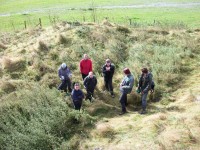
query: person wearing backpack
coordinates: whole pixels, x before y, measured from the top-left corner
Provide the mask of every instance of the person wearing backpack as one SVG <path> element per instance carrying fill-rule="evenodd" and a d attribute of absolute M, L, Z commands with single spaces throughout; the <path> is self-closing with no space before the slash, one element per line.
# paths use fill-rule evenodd
<path fill-rule="evenodd" d="M 94 93 L 94 90 L 97 84 L 97 80 L 95 76 L 94 77 L 93 72 L 89 72 L 89 74 L 84 80 L 84 87 L 85 87 L 87 92 L 86 99 L 86 100 L 89 99 L 90 101 L 91 102 L 92 102 L 92 98 Z"/>
<path fill-rule="evenodd" d="M 106 90 L 108 90 L 113 98 L 114 98 L 113 88 L 112 84 L 112 80 L 115 69 L 115 66 L 111 63 L 110 59 L 106 59 L 106 63 L 105 64 L 102 68 L 103 78 L 104 76 L 104 82 Z"/>
<path fill-rule="evenodd" d="M 140 93 L 141 93 L 142 109 L 141 114 L 145 114 L 146 113 L 147 99 L 146 101 L 147 97 L 149 91 L 154 92 L 154 87 L 155 85 L 152 79 L 153 77 L 153 75 L 149 72 L 147 68 L 143 68 L 141 69 L 142 73 L 139 79 L 139 82 L 137 92 Z"/>
<path fill-rule="evenodd" d="M 80 86 L 78 82 L 77 81 L 74 85 L 74 89 L 72 91 L 71 95 L 75 110 L 79 110 L 80 111 L 82 105 L 82 101 L 84 97 L 84 95 L 82 91 L 81 89 L 80 91 Z"/>
<path fill-rule="evenodd" d="M 125 75 L 120 85 L 120 93 L 121 91 L 120 101 L 122 109 L 121 113 L 118 115 L 122 115 L 126 113 L 127 113 L 126 108 L 126 107 L 128 103 L 127 102 L 127 94 L 131 93 L 134 83 L 134 78 L 129 69 L 127 68 L 126 67 L 123 71 Z"/>
<path fill-rule="evenodd" d="M 68 91 L 71 93 L 72 92 L 71 85 L 71 80 L 72 74 L 70 70 L 67 66 L 66 63 L 62 63 L 58 70 L 58 75 L 61 81 L 61 83 L 58 87 L 58 90 L 64 90 L 67 94 L 67 89 L 68 87 Z"/>

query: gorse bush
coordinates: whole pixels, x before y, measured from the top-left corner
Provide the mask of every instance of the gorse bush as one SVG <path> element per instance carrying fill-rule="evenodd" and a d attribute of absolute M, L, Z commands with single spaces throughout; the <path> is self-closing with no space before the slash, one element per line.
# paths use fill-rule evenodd
<path fill-rule="evenodd" d="M 16 91 L 16 96 L 4 103 L 0 107 L 0 149 L 54 149 L 59 148 L 60 144 L 65 141 L 69 140 L 71 136 L 82 129 L 85 125 L 90 125 L 92 122 L 92 118 L 87 115 L 83 113 L 76 112 L 68 107 L 64 101 L 62 96 L 60 92 L 55 89 L 50 90 L 50 89 L 36 85 L 28 85 L 25 89 Z M 76 125 L 72 124 L 76 123 Z"/>

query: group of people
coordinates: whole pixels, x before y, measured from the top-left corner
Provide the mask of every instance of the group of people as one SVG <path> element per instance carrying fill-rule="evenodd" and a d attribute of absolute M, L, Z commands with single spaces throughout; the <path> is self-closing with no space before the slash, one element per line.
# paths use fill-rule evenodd
<path fill-rule="evenodd" d="M 71 81 L 72 75 L 72 74 L 70 70 L 65 63 L 62 63 L 58 71 L 58 75 L 62 83 L 58 86 L 58 90 L 62 90 L 66 92 L 68 91 L 71 95 L 75 110 L 80 110 L 82 105 L 82 102 L 84 98 L 84 94 L 82 90 L 80 89 L 80 85 L 77 81 L 73 85 L 73 91 L 71 87 L 72 85 Z M 87 92 L 85 100 L 86 99 L 88 99 L 91 103 L 93 98 L 95 88 L 97 84 L 97 80 L 95 76 L 92 71 L 93 71 L 92 66 L 92 62 L 89 58 L 87 54 L 84 54 L 83 58 L 80 62 L 80 72 L 82 76 L 84 88 L 85 88 Z M 137 92 L 141 93 L 142 109 L 141 114 L 145 114 L 146 113 L 146 109 L 147 101 L 146 103 L 147 96 L 149 91 L 153 92 L 152 84 L 153 86 L 152 75 L 148 70 L 147 68 L 142 68 L 142 73 L 140 77 Z M 120 84 L 120 93 L 121 91 L 120 101 L 122 110 L 120 114 L 121 115 L 127 113 L 126 106 L 128 105 L 127 100 L 127 94 L 130 94 L 132 91 L 134 83 L 134 78 L 129 69 L 130 68 L 126 68 L 123 70 L 124 74 L 124 78 L 123 78 L 121 83 Z M 102 72 L 104 79 L 104 83 L 106 90 L 110 92 L 112 98 L 113 97 L 114 99 L 114 95 L 112 81 L 115 70 L 115 68 L 114 64 L 112 64 L 110 59 L 106 59 L 106 61 L 102 68 Z"/>

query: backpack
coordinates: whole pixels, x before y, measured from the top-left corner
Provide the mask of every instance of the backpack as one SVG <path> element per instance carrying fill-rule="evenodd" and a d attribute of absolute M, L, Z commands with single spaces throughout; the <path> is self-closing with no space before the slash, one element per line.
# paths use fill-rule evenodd
<path fill-rule="evenodd" d="M 155 83 L 152 78 L 151 90 L 154 90 L 155 84 Z"/>

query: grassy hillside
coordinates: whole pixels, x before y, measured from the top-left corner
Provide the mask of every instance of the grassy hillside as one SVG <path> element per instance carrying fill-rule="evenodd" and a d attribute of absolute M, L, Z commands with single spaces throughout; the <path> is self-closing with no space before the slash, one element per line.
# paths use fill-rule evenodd
<path fill-rule="evenodd" d="M 0 43 L 0 117 L 1 121 L 0 126 L 0 141 L 1 149 L 22 149 L 26 147 L 30 149 L 92 149 L 96 148 L 111 149 L 123 149 L 123 145 L 127 145 L 127 149 L 169 149 L 197 149 L 200 145 L 198 131 L 199 133 L 199 87 L 199 74 L 196 68 L 199 68 L 200 38 L 200 29 L 188 29 L 180 25 L 178 30 L 169 26 L 157 27 L 137 27 L 131 28 L 111 23 L 106 20 L 99 24 L 93 23 L 81 23 L 76 22 L 72 24 L 65 22 L 61 22 L 51 27 L 30 29 L 12 33 L 1 34 Z M 80 81 L 82 84 L 81 76 L 79 72 L 78 64 L 84 53 L 87 53 L 93 61 L 95 74 L 98 80 L 98 86 L 95 92 L 96 99 L 93 104 L 84 100 L 83 110 L 79 113 L 73 110 L 70 98 L 65 96 L 56 89 L 60 81 L 57 75 L 57 69 L 62 62 L 66 62 L 72 71 L 73 75 L 73 81 Z M 123 76 L 122 71 L 124 67 L 129 67 L 135 78 L 135 87 L 137 84 L 140 70 L 143 66 L 147 66 L 152 72 L 156 85 L 156 90 L 153 96 L 151 95 L 151 102 L 148 107 L 148 114 L 143 116 L 139 115 L 140 105 L 140 96 L 133 91 L 128 97 L 129 105 L 128 109 L 129 113 L 123 117 L 119 117 L 120 107 L 118 100 L 119 94 L 118 86 Z M 101 68 L 104 63 L 106 58 L 110 58 L 116 67 L 116 71 L 113 83 L 116 96 L 113 100 L 108 93 L 104 92 L 103 81 L 101 74 Z"/>

